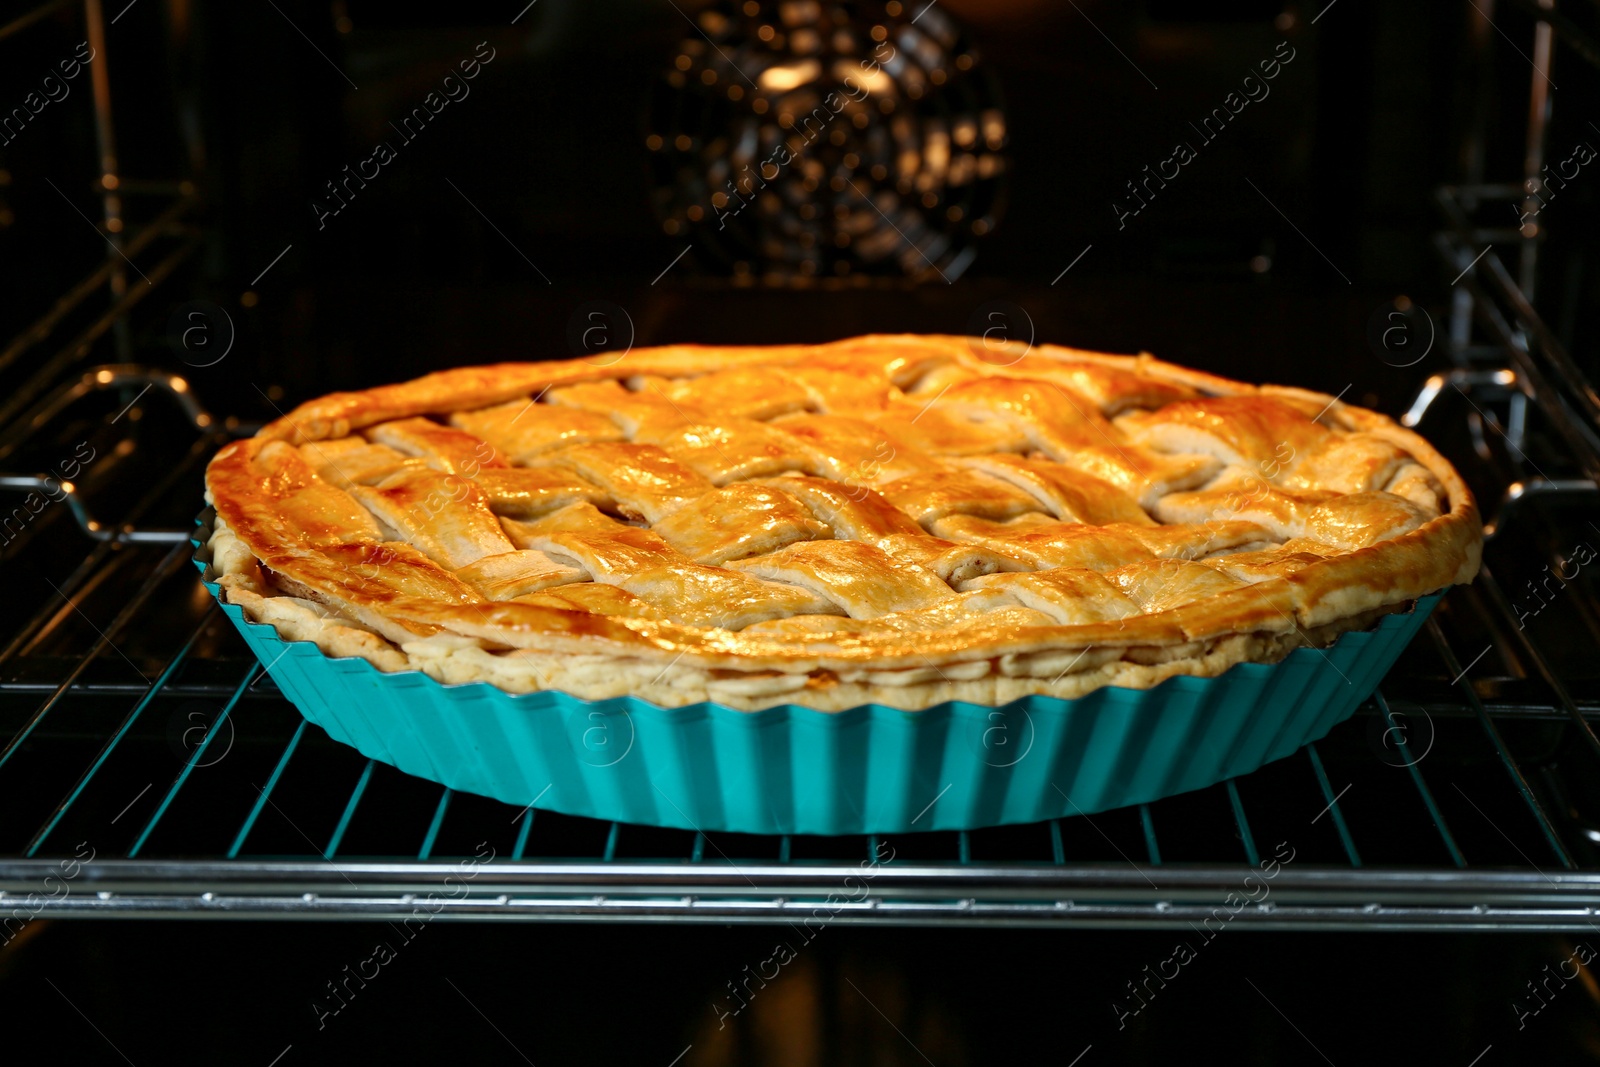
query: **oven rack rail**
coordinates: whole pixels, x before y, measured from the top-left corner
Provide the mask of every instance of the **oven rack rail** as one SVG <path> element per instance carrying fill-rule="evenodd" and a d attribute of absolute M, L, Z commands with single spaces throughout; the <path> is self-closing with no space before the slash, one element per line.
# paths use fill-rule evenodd
<path fill-rule="evenodd" d="M 1532 497 L 1593 498 L 1600 489 L 1600 393 L 1535 307 L 1545 244 L 1550 235 L 1538 209 L 1549 194 L 1545 173 L 1556 106 L 1550 70 L 1573 59 L 1600 72 L 1600 39 L 1550 0 L 1513 0 L 1512 6 L 1531 21 L 1531 39 L 1519 43 L 1493 20 L 1494 8 L 1471 3 L 1463 14 L 1471 27 L 1474 102 L 1458 155 L 1463 162 L 1461 179 L 1434 190 L 1445 226 L 1434 234 L 1434 246 L 1453 276 L 1446 346 L 1457 369 L 1432 376 L 1403 421 L 1414 426 L 1447 387 L 1494 402 L 1509 401 L 1505 426 L 1495 425 L 1510 446 L 1516 475 L 1497 508 L 1489 509 L 1491 535 L 1503 516 Z M 1508 43 L 1529 65 L 1520 181 L 1500 180 L 1485 174 L 1489 137 L 1507 134 L 1490 130 L 1490 116 L 1495 113 L 1496 59 Z M 1524 453 L 1529 406 L 1539 409 L 1568 451 L 1579 477 L 1549 477 Z M 1587 137 L 1580 108 L 1573 119 Z M 1575 219 L 1568 222 L 1580 231 L 1587 220 Z M 1517 226 L 1502 221 L 1517 216 Z"/>
<path fill-rule="evenodd" d="M 1475 226 L 1470 217 L 1471 204 L 1486 199 L 1512 200 L 1521 194 L 1518 186 L 1440 186 L 1435 197 L 1447 227 L 1435 234 L 1435 246 L 1448 269 L 1460 271 L 1455 301 L 1461 321 L 1452 325 L 1453 353 L 1459 365 L 1455 371 L 1431 376 L 1403 421 L 1415 426 L 1447 387 L 1515 396 L 1518 407 L 1533 402 L 1548 419 L 1585 478 L 1560 484 L 1543 476 L 1536 468 L 1512 486 L 1502 506 L 1531 491 L 1567 491 L 1600 483 L 1600 394 L 1555 335 L 1506 266 L 1494 243 L 1521 239 L 1517 231 Z M 1524 419 L 1515 411 L 1507 435 L 1521 464 L 1533 466 L 1522 451 Z M 1488 331 L 1489 344 L 1468 346 L 1460 337 L 1469 331 L 1473 319 Z"/>
<path fill-rule="evenodd" d="M 188 864 L 177 886 L 171 863 L 116 860 L 84 866 L 82 893 L 54 900 L 36 912 L 46 918 L 257 919 L 403 921 L 408 919 L 803 924 L 808 920 L 852 925 L 1058 927 L 1180 929 L 1223 921 L 1253 929 L 1593 931 L 1600 928 L 1600 876 L 1591 874 L 1486 871 L 1446 878 L 1416 870 L 1328 869 L 1280 872 L 1271 900 L 1234 908 L 1219 886 L 1239 887 L 1238 868 L 1226 865 L 1171 867 L 919 864 L 880 871 L 869 896 L 855 901 L 841 896 L 840 886 L 860 869 L 849 864 L 615 863 L 504 863 L 469 893 L 455 895 L 445 879 L 461 874 L 457 862 L 329 863 L 262 861 Z M 56 864 L 34 861 L 0 864 L 0 877 L 9 883 L 47 876 Z M 1154 902 L 1144 877 L 1162 879 Z M 195 883 L 215 887 L 195 894 Z"/>

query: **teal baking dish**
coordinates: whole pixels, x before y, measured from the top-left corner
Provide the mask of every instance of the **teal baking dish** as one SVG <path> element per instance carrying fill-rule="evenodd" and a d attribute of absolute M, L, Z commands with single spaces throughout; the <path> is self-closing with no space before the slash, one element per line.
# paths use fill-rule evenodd
<path fill-rule="evenodd" d="M 329 658 L 310 642 L 287 642 L 270 626 L 249 621 L 238 605 L 221 605 L 284 694 L 308 720 L 368 757 L 460 791 L 577 816 L 704 831 L 836 835 L 967 829 L 1098 812 L 1198 789 L 1254 770 L 1324 736 L 1367 698 L 1441 598 L 1433 594 L 1365 631 L 1348 632 L 1326 649 L 1299 648 L 1277 664 L 1242 663 L 1213 678 L 1177 676 L 1147 690 L 1107 687 L 1072 701 L 1034 696 L 998 708 L 955 702 L 911 712 L 875 704 L 832 713 L 788 705 L 752 712 L 710 703 L 665 708 L 633 697 L 590 702 L 557 692 L 512 694 L 483 682 L 449 686 L 417 671 L 385 673 L 361 658 Z M 209 567 L 210 510 L 197 519 L 195 562 L 212 596 L 220 596 Z"/>

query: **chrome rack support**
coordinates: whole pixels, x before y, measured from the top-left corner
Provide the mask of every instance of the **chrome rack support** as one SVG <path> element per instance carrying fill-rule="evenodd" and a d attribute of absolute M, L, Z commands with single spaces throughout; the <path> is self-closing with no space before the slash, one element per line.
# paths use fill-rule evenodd
<path fill-rule="evenodd" d="M 194 397 L 186 379 L 172 373 L 135 365 L 116 365 L 93 368 L 45 397 L 9 430 L 0 434 L 0 459 L 11 454 L 32 435 L 76 401 L 88 395 L 109 389 L 144 384 L 134 403 L 155 387 L 173 398 L 193 428 L 206 437 L 217 435 L 218 422 Z M 149 528 L 141 529 L 129 524 L 114 526 L 100 521 L 89 511 L 73 481 L 40 474 L 0 473 L 0 489 L 46 495 L 66 503 L 81 530 L 96 541 L 123 543 L 182 543 L 188 541 L 192 529 Z"/>

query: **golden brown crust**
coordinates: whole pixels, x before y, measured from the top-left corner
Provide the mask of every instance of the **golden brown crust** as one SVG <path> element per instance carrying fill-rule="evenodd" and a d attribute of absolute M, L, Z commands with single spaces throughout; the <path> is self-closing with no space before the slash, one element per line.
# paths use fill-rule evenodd
<path fill-rule="evenodd" d="M 467 368 L 309 402 L 213 458 L 206 482 L 226 539 L 229 574 L 260 561 L 267 587 L 240 596 L 259 620 L 298 619 L 296 634 L 319 626 L 293 612 L 266 613 L 263 592 L 292 590 L 351 627 L 337 647 L 394 670 L 397 659 L 453 681 L 465 671 L 514 689 L 542 656 L 615 663 L 614 676 L 709 677 L 703 692 L 746 708 L 786 701 L 830 708 L 865 691 L 908 708 L 937 702 L 937 682 L 911 680 L 932 671 L 965 692 L 986 678 L 1033 677 L 1032 690 L 1072 695 L 1101 684 L 1152 684 L 1171 673 L 1214 673 L 1227 659 L 1266 658 L 1476 574 L 1481 546 L 1480 518 L 1466 484 L 1430 445 L 1385 417 L 1308 390 L 1243 384 L 1156 360 L 1038 346 L 1004 367 L 975 357 L 965 337 L 901 336 L 771 348 L 670 347 L 635 351 L 607 368 L 565 361 Z"/>

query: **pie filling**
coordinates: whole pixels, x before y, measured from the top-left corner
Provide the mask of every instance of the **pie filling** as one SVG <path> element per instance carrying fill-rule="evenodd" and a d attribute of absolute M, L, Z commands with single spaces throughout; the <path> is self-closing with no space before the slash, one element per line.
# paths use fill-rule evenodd
<path fill-rule="evenodd" d="M 1319 646 L 1477 571 L 1482 532 L 1473 499 L 1457 474 L 1425 441 L 1379 414 L 1306 391 L 1232 382 L 1154 360 L 1039 346 L 1003 368 L 978 359 L 964 337 L 902 336 L 772 348 L 675 347 L 634 351 L 608 368 L 564 361 L 457 369 L 398 385 L 315 400 L 217 454 L 206 475 L 217 518 L 211 548 L 225 598 L 291 640 L 311 640 L 330 656 L 362 656 L 384 671 L 418 669 L 445 683 L 487 681 L 514 693 L 553 688 L 590 700 L 631 694 L 669 706 L 711 700 L 750 710 L 788 702 L 833 711 L 871 702 L 916 709 L 949 700 L 998 705 L 1031 694 L 1076 697 L 1106 685 L 1146 688 L 1176 674 L 1212 676 L 1240 662 L 1274 662 L 1301 645 Z"/>

